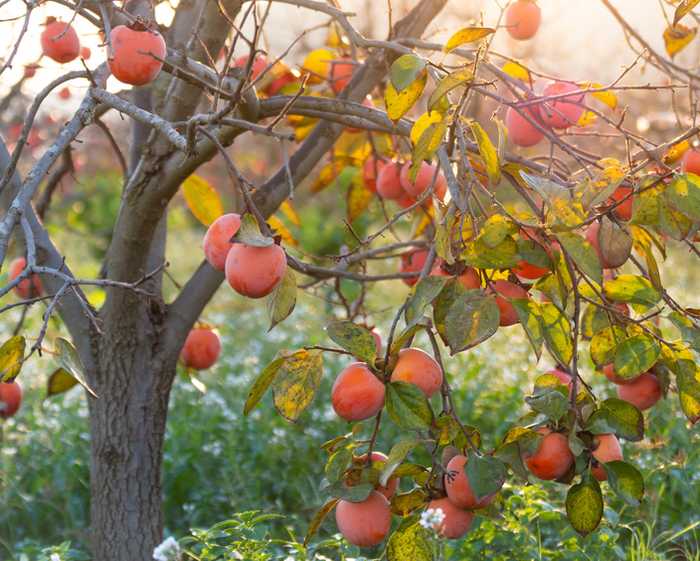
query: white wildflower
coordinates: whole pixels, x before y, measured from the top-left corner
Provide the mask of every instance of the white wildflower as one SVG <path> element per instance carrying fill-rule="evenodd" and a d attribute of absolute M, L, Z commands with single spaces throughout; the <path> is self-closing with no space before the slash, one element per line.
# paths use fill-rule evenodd
<path fill-rule="evenodd" d="M 50 561 L 61 561 L 60 555 L 56 553 L 52 553 L 49 558 Z"/>
<path fill-rule="evenodd" d="M 441 526 L 445 518 L 445 514 L 441 508 L 437 508 L 435 509 L 428 509 L 421 514 L 421 517 L 419 522 L 421 526 L 427 529 L 431 529 L 437 531 Z"/>
<path fill-rule="evenodd" d="M 178 542 L 173 537 L 169 537 L 153 550 L 153 559 L 156 561 L 179 561 L 181 551 Z"/>

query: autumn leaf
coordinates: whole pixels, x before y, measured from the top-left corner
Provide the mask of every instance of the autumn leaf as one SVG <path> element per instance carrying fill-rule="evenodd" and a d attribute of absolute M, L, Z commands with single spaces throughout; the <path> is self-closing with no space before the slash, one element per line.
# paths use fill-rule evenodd
<path fill-rule="evenodd" d="M 423 71 L 408 87 L 399 92 L 390 81 L 388 82 L 385 94 L 385 101 L 389 118 L 394 121 L 398 121 L 402 117 L 411 109 L 421 96 L 427 82 L 427 72 Z"/>
<path fill-rule="evenodd" d="M 697 32 L 697 28 L 689 28 L 681 24 L 677 24 L 677 25 L 669 27 L 664 31 L 663 36 L 664 41 L 667 52 L 672 58 L 686 47 L 694 39 Z"/>
<path fill-rule="evenodd" d="M 494 33 L 496 31 L 492 28 L 484 27 L 468 27 L 460 30 L 453 34 L 444 46 L 443 51 L 448 53 L 462 45 L 475 42 L 484 38 Z"/>
<path fill-rule="evenodd" d="M 224 213 L 224 208 L 218 193 L 214 187 L 207 181 L 203 178 L 197 175 L 190 175 L 182 184 L 183 195 L 187 205 L 192 213 L 203 225 L 208 226 Z"/>

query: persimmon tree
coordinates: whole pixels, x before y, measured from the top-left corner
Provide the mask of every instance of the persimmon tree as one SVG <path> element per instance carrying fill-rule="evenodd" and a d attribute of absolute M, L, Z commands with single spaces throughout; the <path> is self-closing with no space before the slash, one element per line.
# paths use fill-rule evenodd
<path fill-rule="evenodd" d="M 504 5 L 499 18 L 456 29 L 445 45 L 420 39 L 447 0 L 420 0 L 394 25 L 385 41 L 366 38 L 353 25 L 351 15 L 333 3 L 304 0 L 263 2 L 182 0 L 169 26 L 158 26 L 150 2 L 55 1 L 104 34 L 104 53 L 85 53 L 70 21 L 48 20 L 42 37 L 43 56 L 75 65 L 36 93 L 10 153 L 0 141 L 0 260 L 11 274 L 0 294 L 17 293 L 1 310 L 41 308 L 43 321 L 37 334 L 21 331 L 0 347 L 2 416 L 15 414 L 22 396 L 16 379 L 24 363 L 50 352 L 62 366 L 48 380 L 51 392 L 82 384 L 88 398 L 91 439 L 91 537 L 95 560 L 149 560 L 162 535 L 160 471 L 168 402 L 180 354 L 187 368 L 206 368 L 218 359 L 221 341 L 198 317 L 224 280 L 245 297 L 265 298 L 272 328 L 292 314 L 298 291 L 327 287 L 335 311 L 326 328 L 331 343 L 283 351 L 259 374 L 243 407 L 247 415 L 270 389 L 278 412 L 293 422 L 312 404 L 322 376 L 324 353 L 348 355 L 350 364 L 337 376 L 329 402 L 353 429 L 322 445 L 329 455 L 323 487 L 329 498 L 310 523 L 309 538 L 332 510 L 346 540 L 363 547 L 386 543 L 389 560 L 433 559 L 435 537 L 458 538 L 468 531 L 474 516 L 498 509 L 498 494 L 505 481 L 556 480 L 566 488 L 566 511 L 572 526 L 583 535 L 595 531 L 603 515 L 602 480 L 631 506 L 643 501 L 644 485 L 640 470 L 623 459 L 619 439 L 635 442 L 644 439 L 644 413 L 660 399 L 674 397 L 692 425 L 700 418 L 699 313 L 665 286 L 659 264 L 668 247 L 685 249 L 693 267 L 700 214 L 700 159 L 691 144 L 700 129 L 694 125 L 697 74 L 672 60 L 696 35 L 685 23 L 698 1 L 683 0 L 670 12 L 665 54 L 655 51 L 608 0 L 602 0 L 639 56 L 611 84 L 578 83 L 538 72 L 492 49 L 494 33 L 508 33 L 516 40 L 530 40 L 546 16 L 534 0 L 520 0 Z M 69 267 L 80 256 L 60 251 L 43 225 L 60 176 L 71 171 L 71 146 L 86 127 L 99 123 L 120 155 L 123 147 L 100 118 L 118 111 L 132 126 L 120 205 L 100 279 L 76 278 Z M 556 367 L 536 375 L 525 413 L 493 450 L 483 448 L 478 427 L 464 425 L 451 391 L 448 356 L 469 351 L 502 329 L 523 329 L 537 358 L 547 352 Z M 307 177 L 317 188 L 334 187 L 346 201 L 347 221 L 337 225 L 355 233 L 355 243 L 336 256 L 303 256 L 276 211 L 295 216 L 289 199 Z M 191 209 L 207 226 L 202 263 L 170 302 L 163 297 L 168 210 L 181 188 Z M 285 53 L 262 53 L 260 40 L 274 2 L 327 15 L 328 47 L 310 52 L 298 70 L 284 64 Z M 677 107 L 682 133 L 657 144 L 632 131 L 619 104 L 627 90 L 690 91 L 690 106 Z M 23 178 L 17 166 L 46 96 L 75 81 L 88 88 L 78 108 Z M 284 164 L 264 182 L 254 185 L 240 170 L 232 144 L 242 134 L 268 136 L 278 143 Z M 368 324 L 365 295 L 375 284 L 399 279 L 412 288 L 382 337 Z M 213 157 L 223 161 L 238 207 L 224 210 L 214 188 L 194 174 Z M 622 86 L 623 78 L 642 60 L 660 70 L 671 83 Z M 24 3 L 24 13 L 0 25 L 23 27 L 0 72 L 20 63 L 22 41 L 36 3 Z M 596 396 L 590 384 L 591 364 L 617 385 L 618 398 Z M 384 220 L 365 236 L 353 232 L 351 222 L 378 204 Z M 387 421 L 405 433 L 384 455 L 374 448 Z M 498 109 L 490 122 L 476 119 L 470 108 L 474 100 L 489 100 Z M 68 338 L 45 341 L 50 318 L 59 316 Z M 83 289 L 99 285 L 107 295 L 99 310 L 89 303 Z M 578 130 L 609 139 L 604 152 L 582 142 Z M 5 98 L 11 100 L 41 64 L 33 62 Z M 134 89 L 106 90 L 109 73 Z M 360 290 L 349 299 L 339 281 L 356 282 Z M 427 450 L 432 461 L 426 466 L 413 460 L 417 449 Z"/>

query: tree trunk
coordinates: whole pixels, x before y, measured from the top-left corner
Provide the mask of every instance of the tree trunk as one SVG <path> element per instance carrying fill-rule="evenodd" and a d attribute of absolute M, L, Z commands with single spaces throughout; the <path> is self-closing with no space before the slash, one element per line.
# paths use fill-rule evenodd
<path fill-rule="evenodd" d="M 166 366 L 155 356 L 149 344 L 150 337 L 137 338 L 124 335 L 112 340 L 106 349 L 100 349 L 98 394 L 101 398 L 91 400 L 90 411 L 91 441 L 91 521 L 93 560 L 98 561 L 151 561 L 154 548 L 162 541 L 163 522 L 161 488 L 161 473 L 162 453 L 170 385 L 174 375 L 175 363 L 170 360 Z"/>

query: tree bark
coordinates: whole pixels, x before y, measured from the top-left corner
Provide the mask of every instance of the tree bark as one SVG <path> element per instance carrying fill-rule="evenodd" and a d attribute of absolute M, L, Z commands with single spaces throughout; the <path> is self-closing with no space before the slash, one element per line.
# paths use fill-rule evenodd
<path fill-rule="evenodd" d="M 154 548 L 162 541 L 163 523 L 161 485 L 161 466 L 170 387 L 176 368 L 175 360 L 162 361 L 155 351 L 158 330 L 149 328 L 149 332 L 124 334 L 104 343 L 99 353 L 98 394 L 106 397 L 90 400 L 91 456 L 91 521 L 93 560 L 98 561 L 151 561 Z"/>

